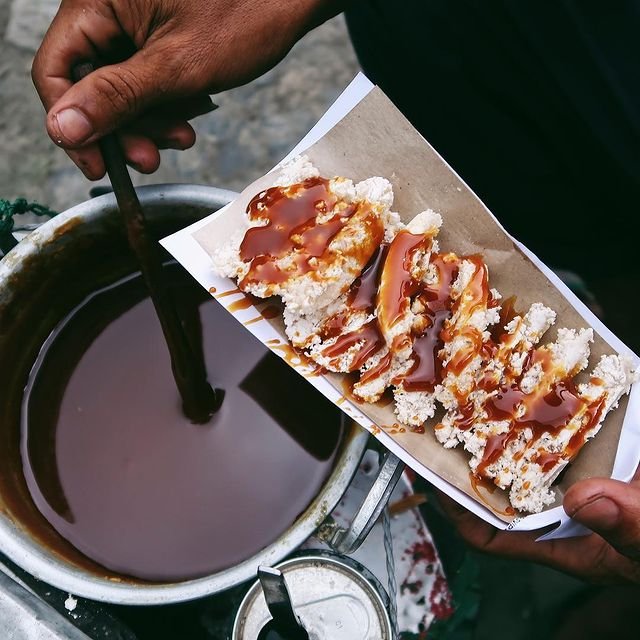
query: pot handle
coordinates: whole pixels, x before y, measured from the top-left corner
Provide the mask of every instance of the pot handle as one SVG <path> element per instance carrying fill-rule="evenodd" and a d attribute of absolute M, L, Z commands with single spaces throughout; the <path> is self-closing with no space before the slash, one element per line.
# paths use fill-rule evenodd
<path fill-rule="evenodd" d="M 321 526 L 316 535 L 338 553 L 349 554 L 357 550 L 364 541 L 386 506 L 391 495 L 405 468 L 404 463 L 396 456 L 387 450 L 382 456 L 382 463 L 378 471 L 377 477 L 355 516 L 350 526 L 346 529 L 337 525 L 331 517 Z"/>

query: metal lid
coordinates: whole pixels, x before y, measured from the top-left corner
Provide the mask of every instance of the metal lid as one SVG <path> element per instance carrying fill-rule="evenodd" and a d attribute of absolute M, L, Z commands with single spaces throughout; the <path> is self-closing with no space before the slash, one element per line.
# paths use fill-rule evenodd
<path fill-rule="evenodd" d="M 276 566 L 284 575 L 296 615 L 307 631 L 311 640 L 392 640 L 391 624 L 386 606 L 388 598 L 379 582 L 366 568 L 349 558 L 322 551 L 315 551 L 286 560 Z M 240 605 L 233 628 L 232 640 L 256 640 L 260 632 L 271 618 L 259 582 L 255 582 L 250 589 Z"/>

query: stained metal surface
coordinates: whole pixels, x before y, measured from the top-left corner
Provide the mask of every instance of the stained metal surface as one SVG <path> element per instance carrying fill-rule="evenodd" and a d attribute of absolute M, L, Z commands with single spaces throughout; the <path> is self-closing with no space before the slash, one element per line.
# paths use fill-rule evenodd
<path fill-rule="evenodd" d="M 4 513 L 0 511 L 0 551 L 34 576 L 65 591 L 95 600 L 120 604 L 145 605 L 165 604 L 191 600 L 223 591 L 253 578 L 259 565 L 273 565 L 289 554 L 311 535 L 338 503 L 349 484 L 367 444 L 369 433 L 350 421 L 332 473 L 316 498 L 285 534 L 258 554 L 233 567 L 210 576 L 180 583 L 152 584 L 128 582 L 114 576 L 97 574 L 76 566 L 34 539 L 23 528 Z M 9 310 L 23 273 L 37 261 L 42 261 L 58 254 L 87 234 L 113 233 L 117 212 L 114 195 L 107 194 L 78 205 L 47 222 L 31 234 L 0 261 L 0 313 Z M 224 190 L 198 185 L 159 185 L 138 188 L 139 198 L 149 216 L 160 218 L 174 216 L 186 211 L 202 216 L 222 207 L 238 194 Z"/>

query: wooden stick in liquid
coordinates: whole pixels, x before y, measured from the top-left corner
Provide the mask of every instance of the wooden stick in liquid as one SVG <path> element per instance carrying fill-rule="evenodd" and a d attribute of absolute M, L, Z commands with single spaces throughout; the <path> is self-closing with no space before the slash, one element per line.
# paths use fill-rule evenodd
<path fill-rule="evenodd" d="M 221 405 L 223 392 L 212 388 L 209 384 L 203 358 L 198 358 L 185 332 L 173 300 L 170 295 L 163 276 L 162 259 L 156 243 L 148 236 L 144 213 L 130 178 L 121 146 L 115 134 L 109 134 L 100 139 L 98 143 L 106 168 L 126 229 L 129 244 L 136 258 L 155 308 L 170 354 L 174 379 L 182 399 L 183 411 L 188 418 L 195 423 L 206 423 Z M 74 80 L 79 81 L 94 70 L 92 63 L 82 63 L 73 69 Z"/>

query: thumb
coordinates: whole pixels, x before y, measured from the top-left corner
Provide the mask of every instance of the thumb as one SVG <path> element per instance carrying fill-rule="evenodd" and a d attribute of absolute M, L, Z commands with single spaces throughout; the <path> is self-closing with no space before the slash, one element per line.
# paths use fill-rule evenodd
<path fill-rule="evenodd" d="M 638 483 L 628 484 L 620 481 L 607 479 L 589 479 L 577 483 L 568 490 L 564 499 L 564 509 L 569 516 L 600 535 L 622 554 L 636 560 L 640 560 L 640 487 Z"/>
<path fill-rule="evenodd" d="M 83 147 L 131 121 L 152 105 L 174 98 L 178 94 L 181 75 L 177 69 L 175 59 L 166 53 L 161 54 L 151 48 L 140 50 L 124 62 L 99 68 L 69 88 L 52 107 L 47 116 L 47 131 L 56 144 L 68 149 Z"/>

